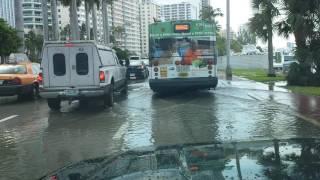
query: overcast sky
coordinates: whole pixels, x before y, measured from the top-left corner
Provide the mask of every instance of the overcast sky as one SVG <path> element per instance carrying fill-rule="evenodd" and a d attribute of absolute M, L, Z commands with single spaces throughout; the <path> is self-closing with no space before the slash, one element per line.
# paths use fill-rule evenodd
<path fill-rule="evenodd" d="M 249 19 L 253 16 L 251 5 L 251 0 L 230 0 L 230 7 L 231 28 L 236 32 L 238 32 L 240 26 L 247 23 Z M 200 1 L 201 0 L 155 0 L 157 3 L 162 4 L 169 4 L 183 2 L 189 2 L 199 7 Z M 222 11 L 225 16 L 226 14 L 226 0 L 211 0 L 211 5 L 215 8 L 221 8 Z M 279 37 L 275 35 L 274 46 L 278 48 L 280 48 L 285 47 L 288 40 Z M 219 22 L 223 29 L 227 28 L 226 27 L 226 16 L 223 17 L 218 19 Z M 292 43 L 293 39 L 293 38 L 289 39 Z"/>

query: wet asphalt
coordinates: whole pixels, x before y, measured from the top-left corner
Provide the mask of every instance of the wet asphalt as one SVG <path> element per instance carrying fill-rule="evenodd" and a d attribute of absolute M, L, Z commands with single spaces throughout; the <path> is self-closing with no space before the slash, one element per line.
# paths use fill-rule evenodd
<path fill-rule="evenodd" d="M 320 114 L 320 102 L 319 98 L 303 96 L 292 94 L 284 89 L 272 86 L 237 79 L 233 81 L 220 80 L 217 90 L 208 90 L 175 94 L 168 96 L 158 96 L 151 91 L 147 81 L 135 81 L 130 84 L 128 96 L 123 96 L 117 93 L 114 107 L 106 109 L 102 108 L 101 102 L 92 102 L 86 107 L 79 107 L 79 103 L 75 101 L 70 104 L 64 102 L 60 112 L 54 112 L 48 109 L 45 99 L 31 101 L 17 102 L 16 97 L 0 98 L 0 179 L 35 179 L 66 165 L 83 160 L 107 155 L 121 151 L 149 146 L 156 146 L 186 143 L 194 143 L 218 141 L 233 141 L 271 139 L 277 138 L 282 139 L 301 137 L 320 137 Z"/>

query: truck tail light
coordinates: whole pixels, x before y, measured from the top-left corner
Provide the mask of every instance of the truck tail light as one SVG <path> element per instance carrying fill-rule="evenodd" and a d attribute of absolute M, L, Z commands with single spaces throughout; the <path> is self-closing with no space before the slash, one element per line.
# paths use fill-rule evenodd
<path fill-rule="evenodd" d="M 37 80 L 39 84 L 43 84 L 43 73 L 39 73 L 38 78 L 37 76 Z"/>
<path fill-rule="evenodd" d="M 104 71 L 100 71 L 99 74 L 99 79 L 101 83 L 104 83 L 106 78 L 105 77 L 105 72 Z"/>

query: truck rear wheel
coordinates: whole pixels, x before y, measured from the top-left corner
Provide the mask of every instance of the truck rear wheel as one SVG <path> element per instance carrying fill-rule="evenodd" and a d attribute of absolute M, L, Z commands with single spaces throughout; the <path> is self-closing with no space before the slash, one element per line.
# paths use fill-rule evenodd
<path fill-rule="evenodd" d="M 47 102 L 50 109 L 55 110 L 55 111 L 60 110 L 61 106 L 61 104 L 60 106 L 61 100 L 59 99 L 47 99 Z"/>
<path fill-rule="evenodd" d="M 112 107 L 114 102 L 114 88 L 112 83 L 110 86 L 109 93 L 104 96 L 104 106 L 107 107 Z"/>

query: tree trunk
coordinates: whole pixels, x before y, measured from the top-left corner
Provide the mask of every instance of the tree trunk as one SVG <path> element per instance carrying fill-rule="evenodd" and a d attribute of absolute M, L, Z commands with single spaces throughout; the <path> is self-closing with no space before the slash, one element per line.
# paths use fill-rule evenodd
<path fill-rule="evenodd" d="M 94 40 L 96 41 L 98 40 L 97 35 L 97 8 L 95 2 L 92 7 L 92 14 L 93 28 L 93 32 Z"/>
<path fill-rule="evenodd" d="M 43 33 L 44 41 L 48 41 L 49 40 L 48 31 L 49 33 L 48 28 L 48 11 L 47 0 L 42 0 L 42 9 L 43 25 Z"/>
<path fill-rule="evenodd" d="M 271 77 L 275 77 L 275 73 L 273 65 L 273 34 L 272 21 L 270 18 L 270 21 L 267 26 L 268 36 L 268 69 L 269 67 L 268 72 L 268 76 Z"/>
<path fill-rule="evenodd" d="M 24 53 L 24 48 L 25 50 L 24 43 L 24 25 L 23 18 L 22 5 L 22 1 L 20 0 L 16 0 L 14 1 L 15 13 L 15 27 L 17 31 L 18 35 L 21 40 L 21 45 L 18 50 L 20 54 L 21 53 Z"/>
<path fill-rule="evenodd" d="M 108 13 L 108 5 L 106 1 L 107 0 L 103 0 L 102 3 L 102 8 L 103 18 L 103 22 L 104 38 L 104 43 L 107 45 L 109 45 L 110 42 L 109 37 L 110 39 L 109 28 Z"/>
<path fill-rule="evenodd" d="M 53 36 L 53 40 L 59 40 L 59 27 L 58 22 L 57 7 L 57 0 L 51 0 L 51 6 L 52 20 L 52 24 Z"/>
<path fill-rule="evenodd" d="M 91 39 L 90 34 L 90 29 L 91 25 L 89 15 L 90 11 L 89 10 L 89 6 L 88 2 L 85 2 L 85 6 L 86 16 L 86 30 L 87 40 L 90 40 Z"/>
<path fill-rule="evenodd" d="M 77 7 L 77 3 L 76 0 L 71 0 L 70 11 L 70 22 L 71 28 L 70 26 L 71 32 L 71 40 L 79 40 L 80 38 L 78 23 Z"/>

